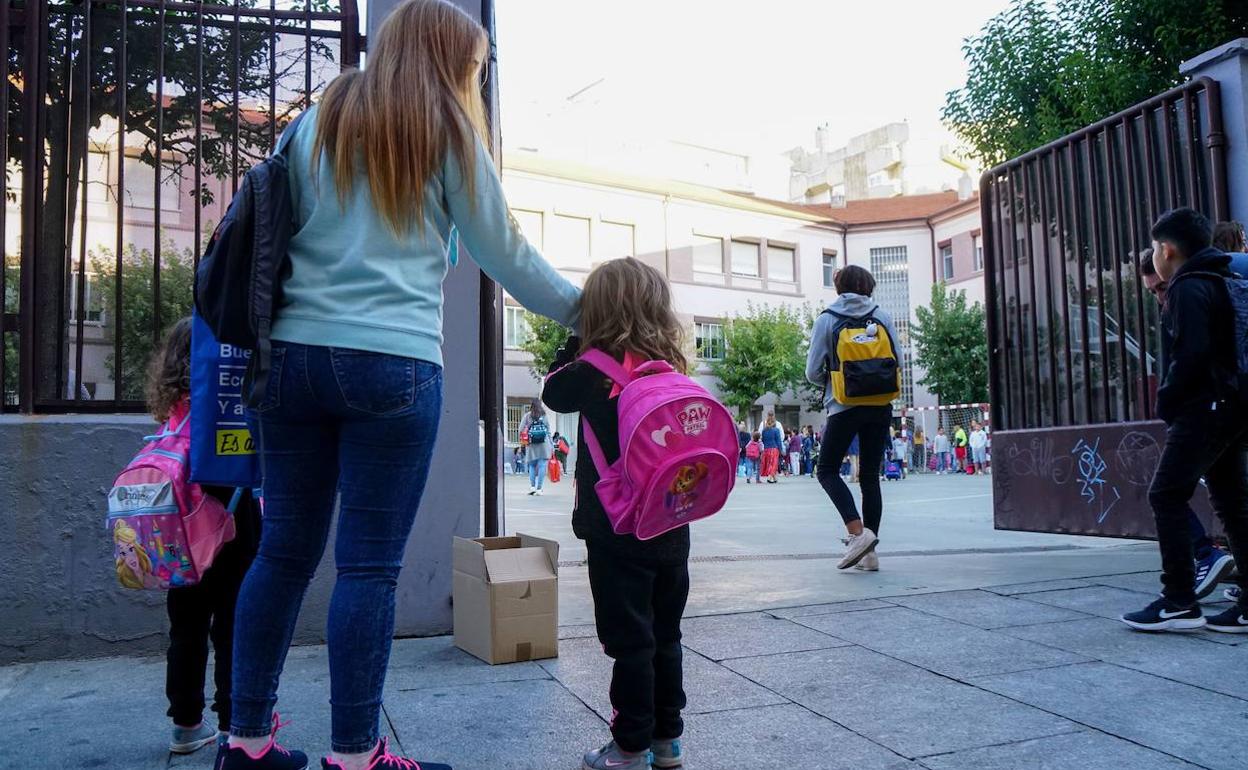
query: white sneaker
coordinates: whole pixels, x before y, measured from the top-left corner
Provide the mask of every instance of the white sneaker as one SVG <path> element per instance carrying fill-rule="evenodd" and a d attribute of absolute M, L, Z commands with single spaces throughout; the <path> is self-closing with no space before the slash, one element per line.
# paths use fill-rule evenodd
<path fill-rule="evenodd" d="M 871 530 L 865 529 L 859 534 L 842 539 L 847 547 L 846 553 L 838 564 L 837 568 L 842 570 L 857 565 L 862 558 L 873 550 L 878 542 L 878 538 Z"/>
<path fill-rule="evenodd" d="M 539 488 L 535 490 L 535 495 L 538 496 L 543 496 L 543 489 Z"/>
<path fill-rule="evenodd" d="M 538 492 L 537 491 L 536 487 L 531 486 L 528 494 L 531 496 L 536 494 Z"/>
<path fill-rule="evenodd" d="M 854 568 L 862 571 L 879 571 L 879 559 L 876 553 L 873 551 L 866 554 Z"/>

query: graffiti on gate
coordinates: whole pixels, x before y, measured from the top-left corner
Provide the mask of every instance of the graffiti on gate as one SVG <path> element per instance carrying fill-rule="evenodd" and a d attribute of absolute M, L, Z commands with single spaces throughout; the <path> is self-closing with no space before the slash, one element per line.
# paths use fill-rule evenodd
<path fill-rule="evenodd" d="M 1077 456 L 1077 465 L 1078 475 L 1076 481 L 1081 487 L 1080 495 L 1088 505 L 1097 505 L 1099 509 L 1097 523 L 1102 523 L 1122 497 L 1117 486 L 1109 482 L 1104 476 L 1109 466 L 1100 451 L 1101 438 L 1097 437 L 1090 445 L 1085 439 L 1080 438 L 1070 452 Z"/>

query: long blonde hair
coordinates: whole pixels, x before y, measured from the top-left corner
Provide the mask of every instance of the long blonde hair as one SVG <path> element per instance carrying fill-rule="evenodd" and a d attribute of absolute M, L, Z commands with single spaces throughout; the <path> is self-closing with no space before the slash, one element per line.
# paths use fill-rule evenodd
<path fill-rule="evenodd" d="M 124 520 L 118 520 L 114 527 L 114 540 L 117 545 L 125 544 L 133 547 L 141 570 L 146 575 L 152 574 L 152 566 L 150 558 L 142 544 L 138 540 L 137 532 Z M 143 589 L 145 585 L 141 575 L 136 575 L 125 562 L 124 556 L 116 558 L 116 572 L 118 579 L 122 586 L 133 589 Z"/>
<path fill-rule="evenodd" d="M 597 348 L 619 359 L 628 351 L 648 360 L 665 360 L 681 373 L 687 371 L 688 366 L 684 350 L 685 330 L 674 312 L 670 287 L 665 277 L 654 268 L 631 256 L 601 263 L 587 276 L 580 301 L 581 317 L 582 349 Z"/>
<path fill-rule="evenodd" d="M 488 51 L 488 35 L 477 21 L 447 0 L 404 0 L 383 23 L 369 52 L 367 69 L 342 73 L 329 86 L 321 99 L 312 156 L 315 166 L 324 151 L 331 165 L 340 202 L 345 202 L 354 187 L 358 170 L 366 175 L 373 203 L 389 227 L 400 237 L 423 222 L 426 183 L 440 170 L 448 150 L 457 157 L 470 198 L 473 193 L 475 142 L 486 137 L 485 109 L 478 78 Z"/>

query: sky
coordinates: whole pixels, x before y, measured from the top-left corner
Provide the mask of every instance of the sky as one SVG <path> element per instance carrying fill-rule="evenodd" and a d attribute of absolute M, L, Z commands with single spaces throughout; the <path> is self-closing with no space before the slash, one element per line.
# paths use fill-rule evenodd
<path fill-rule="evenodd" d="M 755 156 L 777 157 L 797 145 L 813 148 L 815 127 L 828 123 L 833 147 L 842 146 L 849 137 L 893 121 L 909 120 L 913 127 L 937 128 L 946 92 L 965 82 L 962 42 L 1007 5 L 1007 0 L 874 0 L 869 2 L 838 0 L 497 0 L 496 7 L 502 128 L 505 148 L 524 147 L 567 130 L 680 140 Z"/>

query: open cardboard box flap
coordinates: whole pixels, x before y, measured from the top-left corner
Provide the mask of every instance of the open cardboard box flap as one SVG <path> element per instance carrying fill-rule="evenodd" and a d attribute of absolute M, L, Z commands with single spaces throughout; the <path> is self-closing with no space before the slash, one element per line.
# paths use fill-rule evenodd
<path fill-rule="evenodd" d="M 557 656 L 558 581 L 558 542 L 521 534 L 513 537 L 465 539 L 456 537 L 453 546 L 455 644 L 489 663 L 501 663 Z"/>

